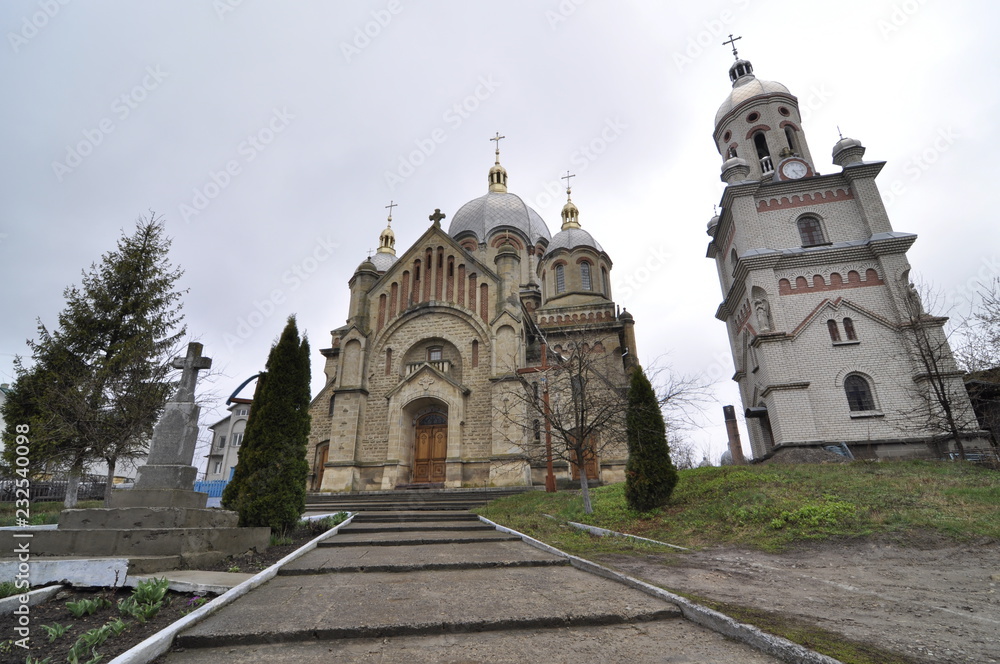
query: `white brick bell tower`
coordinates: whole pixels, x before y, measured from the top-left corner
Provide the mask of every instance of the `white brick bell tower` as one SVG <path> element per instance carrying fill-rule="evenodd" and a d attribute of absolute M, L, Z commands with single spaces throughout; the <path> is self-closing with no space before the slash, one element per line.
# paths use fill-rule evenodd
<path fill-rule="evenodd" d="M 863 162 L 865 148 L 856 140 L 843 138 L 833 146 L 834 173 L 821 174 L 811 154 L 801 122 L 797 98 L 782 84 L 758 79 L 750 62 L 739 58 L 734 45 L 735 61 L 729 71 L 732 89 L 716 115 L 713 138 L 723 161 L 721 178 L 726 184 L 718 213 L 709 223 L 708 257 L 716 261 L 723 297 L 716 316 L 726 324 L 755 459 L 784 448 L 846 445 L 859 459 L 910 456 L 937 457 L 955 448 L 934 412 L 933 383 L 914 349 L 914 338 L 927 339 L 935 351 L 936 374 L 949 394 L 966 439 L 976 440 L 978 427 L 942 330 L 946 318 L 926 315 L 912 289 L 906 252 L 917 236 L 892 230 L 875 181 L 885 162 Z"/>

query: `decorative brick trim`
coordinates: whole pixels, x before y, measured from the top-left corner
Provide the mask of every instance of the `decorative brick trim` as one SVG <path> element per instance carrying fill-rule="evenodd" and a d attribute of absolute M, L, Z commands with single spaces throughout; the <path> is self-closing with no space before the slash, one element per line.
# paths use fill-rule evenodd
<path fill-rule="evenodd" d="M 854 194 L 850 188 L 838 188 L 823 192 L 799 194 L 757 201 L 757 212 L 765 212 L 834 202 L 838 202 L 855 199 Z"/>
<path fill-rule="evenodd" d="M 494 248 L 498 248 L 508 241 L 519 251 L 524 251 L 524 246 L 520 239 L 515 235 L 506 236 L 502 234 L 497 234 L 490 243 L 490 246 Z"/>
<path fill-rule="evenodd" d="M 609 310 L 605 311 L 593 311 L 583 314 L 539 316 L 538 323 L 541 325 L 551 326 L 564 325 L 577 325 L 585 323 L 608 322 L 614 320 L 614 313 Z"/>
<path fill-rule="evenodd" d="M 795 123 L 788 120 L 784 120 L 779 124 L 779 128 L 790 127 L 797 132 L 801 132 L 801 130 Z"/>
<path fill-rule="evenodd" d="M 759 131 L 770 131 L 771 127 L 767 125 L 763 124 L 759 124 L 749 129 L 745 137 L 747 139 L 751 139 L 752 136 Z"/>
<path fill-rule="evenodd" d="M 880 278 L 876 270 L 868 267 L 865 272 L 865 277 L 863 281 L 860 275 L 855 269 L 848 272 L 846 282 L 838 271 L 831 273 L 829 283 L 827 283 L 822 275 L 816 274 L 812 276 L 812 285 L 805 276 L 796 276 L 794 288 L 788 278 L 781 278 L 778 283 L 778 290 L 779 296 L 807 293 L 822 292 L 882 285 L 886 283 Z"/>

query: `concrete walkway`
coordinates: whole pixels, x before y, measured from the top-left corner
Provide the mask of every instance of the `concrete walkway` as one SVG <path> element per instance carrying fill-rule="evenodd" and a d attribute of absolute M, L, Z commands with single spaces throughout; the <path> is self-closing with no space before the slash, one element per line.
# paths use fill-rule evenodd
<path fill-rule="evenodd" d="M 676 606 L 615 582 L 572 568 L 565 558 L 543 552 L 479 522 L 470 512 L 362 513 L 341 532 L 283 568 L 278 576 L 177 637 L 173 651 L 159 660 L 168 664 L 184 664 L 217 661 L 230 663 L 397 662 L 564 662 L 736 662 L 751 664 L 779 661 L 684 619 Z"/>

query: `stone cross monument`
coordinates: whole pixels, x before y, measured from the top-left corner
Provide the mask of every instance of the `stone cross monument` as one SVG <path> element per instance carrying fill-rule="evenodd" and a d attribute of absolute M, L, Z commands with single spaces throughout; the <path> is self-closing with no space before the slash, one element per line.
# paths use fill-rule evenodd
<path fill-rule="evenodd" d="M 186 357 L 174 359 L 172 366 L 183 370 L 176 394 L 166 405 L 161 419 L 154 428 L 146 465 L 140 468 L 134 489 L 114 492 L 111 502 L 113 506 L 184 507 L 205 508 L 207 494 L 195 493 L 193 489 L 198 470 L 192 465 L 197 441 L 199 408 L 194 399 L 198 370 L 210 368 L 212 360 L 201 355 L 203 348 L 201 343 L 189 343 Z"/>

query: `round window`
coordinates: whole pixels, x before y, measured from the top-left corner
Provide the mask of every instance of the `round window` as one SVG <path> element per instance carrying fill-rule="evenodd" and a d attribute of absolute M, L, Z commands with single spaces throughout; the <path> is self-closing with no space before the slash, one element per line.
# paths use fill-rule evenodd
<path fill-rule="evenodd" d="M 723 137 L 723 142 L 727 142 L 731 139 L 732 133 L 731 135 L 731 131 L 726 131 Z"/>
<path fill-rule="evenodd" d="M 760 118 L 760 114 L 757 112 L 752 112 L 746 117 L 747 122 L 755 122 Z"/>
<path fill-rule="evenodd" d="M 790 112 L 788 108 L 781 106 L 778 110 L 781 115 L 786 117 L 790 115 Z"/>

